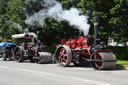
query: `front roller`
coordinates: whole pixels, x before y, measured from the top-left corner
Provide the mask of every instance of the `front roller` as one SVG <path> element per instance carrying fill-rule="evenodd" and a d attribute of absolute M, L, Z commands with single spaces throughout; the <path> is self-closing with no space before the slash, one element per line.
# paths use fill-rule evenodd
<path fill-rule="evenodd" d="M 68 46 L 62 45 L 60 45 L 56 50 L 55 54 L 55 58 L 57 62 L 58 63 L 63 66 L 65 66 L 63 67 L 69 66 L 70 62 L 71 64 L 72 58 L 72 54 L 71 50 Z"/>
<path fill-rule="evenodd" d="M 94 54 L 91 58 L 91 66 L 95 69 L 99 70 L 112 69 L 116 67 L 116 56 L 111 52 L 98 52 L 94 53 Z"/>
<path fill-rule="evenodd" d="M 41 64 L 42 63 L 50 63 L 51 61 L 51 57 L 52 57 L 51 53 L 47 52 L 38 52 L 38 56 L 39 58 L 37 62 L 37 63 Z"/>

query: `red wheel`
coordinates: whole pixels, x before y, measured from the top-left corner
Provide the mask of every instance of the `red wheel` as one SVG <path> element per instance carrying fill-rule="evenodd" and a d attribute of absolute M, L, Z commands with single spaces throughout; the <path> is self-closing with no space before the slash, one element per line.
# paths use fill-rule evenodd
<path fill-rule="evenodd" d="M 55 56 L 56 60 L 60 65 L 64 66 L 68 66 L 71 62 L 72 58 L 72 54 L 70 48 L 67 46 L 63 46 L 65 45 L 61 46 L 56 50 Z"/>
<path fill-rule="evenodd" d="M 91 60 L 92 58 L 91 65 L 92 67 L 97 70 L 100 70 L 102 66 L 103 62 L 102 57 L 97 53 L 96 55 L 92 56 Z"/>
<path fill-rule="evenodd" d="M 95 64 L 98 69 L 101 67 L 103 62 L 101 57 L 97 52 L 96 57 L 94 57 L 95 61 Z"/>

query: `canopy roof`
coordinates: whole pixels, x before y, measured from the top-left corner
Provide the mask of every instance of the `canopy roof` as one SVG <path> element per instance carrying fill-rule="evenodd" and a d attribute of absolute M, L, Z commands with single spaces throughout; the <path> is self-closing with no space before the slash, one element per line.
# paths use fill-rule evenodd
<path fill-rule="evenodd" d="M 16 46 L 16 44 L 15 43 L 3 42 L 1 44 L 0 42 L 0 47 L 4 47 L 11 46 Z"/>
<path fill-rule="evenodd" d="M 12 35 L 12 38 L 24 38 L 25 36 L 25 34 L 15 34 L 17 35 Z"/>
<path fill-rule="evenodd" d="M 29 38 L 33 36 L 36 38 L 37 38 L 37 37 L 35 33 L 25 33 L 27 34 L 23 33 L 25 34 L 18 34 L 12 35 L 12 38 L 25 38 L 25 37 Z"/>

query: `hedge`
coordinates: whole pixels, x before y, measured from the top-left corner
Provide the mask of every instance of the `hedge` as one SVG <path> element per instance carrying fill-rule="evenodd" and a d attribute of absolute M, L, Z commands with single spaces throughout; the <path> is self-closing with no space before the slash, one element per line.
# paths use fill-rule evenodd
<path fill-rule="evenodd" d="M 112 49 L 113 52 L 116 56 L 118 61 L 119 60 L 128 60 L 128 46 L 124 47 L 120 47 L 116 46 L 117 47 L 107 47 L 111 49 Z"/>

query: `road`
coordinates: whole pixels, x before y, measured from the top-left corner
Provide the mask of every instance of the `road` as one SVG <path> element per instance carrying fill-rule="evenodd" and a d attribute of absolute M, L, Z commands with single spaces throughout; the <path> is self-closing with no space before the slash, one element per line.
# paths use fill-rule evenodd
<path fill-rule="evenodd" d="M 59 65 L 55 64 L 40 64 L 30 63 L 26 61 L 27 62 L 22 63 L 18 63 L 14 61 L 1 61 L 0 59 L 0 85 L 128 85 L 128 70 L 121 70 L 117 69 L 113 70 L 103 70 L 101 71 L 95 70 L 89 67 L 88 68 L 80 67 L 70 66 L 72 67 L 60 67 Z"/>

